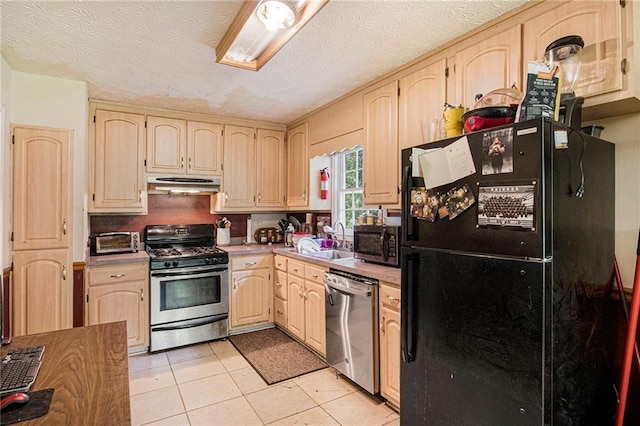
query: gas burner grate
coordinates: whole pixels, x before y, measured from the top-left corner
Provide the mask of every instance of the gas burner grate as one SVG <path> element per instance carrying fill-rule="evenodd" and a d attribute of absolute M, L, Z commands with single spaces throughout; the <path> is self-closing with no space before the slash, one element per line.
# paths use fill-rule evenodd
<path fill-rule="evenodd" d="M 156 257 L 178 256 L 180 256 L 183 254 L 178 250 L 173 248 L 161 248 L 159 249 L 154 249 L 150 252 Z"/>

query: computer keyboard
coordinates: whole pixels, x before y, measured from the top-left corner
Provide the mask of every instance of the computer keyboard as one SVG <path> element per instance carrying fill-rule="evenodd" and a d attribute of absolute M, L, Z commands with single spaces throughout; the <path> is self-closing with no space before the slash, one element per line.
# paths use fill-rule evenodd
<path fill-rule="evenodd" d="M 16 392 L 27 392 L 35 380 L 40 367 L 45 346 L 36 346 L 32 347 L 26 347 L 9 349 L 8 353 L 3 358 L 0 367 L 0 396 Z"/>

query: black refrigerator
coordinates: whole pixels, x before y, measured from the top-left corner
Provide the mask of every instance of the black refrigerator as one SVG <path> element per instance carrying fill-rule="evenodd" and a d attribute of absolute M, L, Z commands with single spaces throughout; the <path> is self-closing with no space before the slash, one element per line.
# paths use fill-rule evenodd
<path fill-rule="evenodd" d="M 402 150 L 403 178 L 403 223 L 401 255 L 401 386 L 400 417 L 402 425 L 606 425 L 612 422 L 616 402 L 613 351 L 615 303 L 604 292 L 614 264 L 614 145 L 543 118 L 489 129 Z"/>

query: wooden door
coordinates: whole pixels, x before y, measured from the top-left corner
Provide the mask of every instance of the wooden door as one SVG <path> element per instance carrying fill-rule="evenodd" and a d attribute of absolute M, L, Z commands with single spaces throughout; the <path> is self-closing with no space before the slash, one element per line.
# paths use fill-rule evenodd
<path fill-rule="evenodd" d="M 88 325 L 92 325 L 124 320 L 127 324 L 128 347 L 148 346 L 149 324 L 148 304 L 145 300 L 145 293 L 146 281 L 93 286 L 89 287 L 88 296 Z"/>
<path fill-rule="evenodd" d="M 232 272 L 231 319 L 231 326 L 235 327 L 269 321 L 271 304 L 270 293 L 270 278 L 268 269 L 258 269 L 260 270 L 236 271 Z"/>
<path fill-rule="evenodd" d="M 397 407 L 399 407 L 400 401 L 400 366 L 401 346 L 400 313 L 385 306 L 380 306 L 380 382 L 381 394 Z"/>
<path fill-rule="evenodd" d="M 95 135 L 93 143 L 89 150 L 90 154 L 91 198 L 89 205 L 89 212 L 142 213 L 146 213 L 147 209 L 146 182 L 144 177 L 145 145 L 145 120 L 143 115 L 100 110 L 96 110 L 94 118 L 95 124 Z"/>
<path fill-rule="evenodd" d="M 306 289 L 304 294 L 305 304 L 305 343 L 323 355 L 326 355 L 325 304 L 325 291 L 324 286 L 310 281 L 306 279 L 305 284 Z"/>
<path fill-rule="evenodd" d="M 366 205 L 393 204 L 399 203 L 399 158 L 398 135 L 398 81 L 394 81 L 364 95 L 365 126 L 364 167 L 364 201 Z"/>
<path fill-rule="evenodd" d="M 222 185 L 223 187 L 223 206 L 231 208 L 238 207 L 254 207 L 255 203 L 255 171 L 256 167 L 255 156 L 255 129 L 253 128 L 225 125 L 224 136 L 224 176 Z"/>
<path fill-rule="evenodd" d="M 305 324 L 304 291 L 304 280 L 292 274 L 288 274 L 287 282 L 288 288 L 287 306 L 288 310 L 287 315 L 287 327 L 288 331 L 303 341 L 305 337 Z"/>
<path fill-rule="evenodd" d="M 442 59 L 400 79 L 399 84 L 400 89 L 399 106 L 399 144 L 401 149 L 440 139 L 439 135 L 426 139 L 423 134 L 422 125 L 429 131 L 432 123 L 439 123 L 443 113 L 443 105 L 446 98 L 446 60 Z"/>
<path fill-rule="evenodd" d="M 285 163 L 286 157 L 284 136 L 284 132 L 259 129 L 257 131 L 256 154 L 256 182 L 257 191 L 256 207 L 285 208 L 285 184 L 286 170 Z"/>
<path fill-rule="evenodd" d="M 73 327 L 73 267 L 70 250 L 64 249 L 49 250 L 19 251 L 13 253 L 12 257 L 13 265 L 13 277 L 11 289 L 12 299 L 12 317 L 13 335 L 17 336 L 65 329 Z"/>
<path fill-rule="evenodd" d="M 308 196 L 309 186 L 309 157 L 308 134 L 308 123 L 306 122 L 288 131 L 287 150 L 287 189 L 286 193 L 287 207 L 307 207 L 309 204 Z"/>
<path fill-rule="evenodd" d="M 13 214 L 13 250 L 28 250 L 54 248 L 65 248 L 70 246 L 72 226 L 71 188 L 73 183 L 70 165 L 72 156 L 73 131 L 69 130 L 28 127 L 13 127 Z"/>
<path fill-rule="evenodd" d="M 532 19 L 526 22 L 523 27 L 523 57 L 529 60 L 542 60 L 547 46 L 552 42 L 564 36 L 575 34 L 579 35 L 583 38 L 585 45 L 581 55 L 582 64 L 578 83 L 575 91 L 577 95 L 586 97 L 622 89 L 623 74 L 620 70 L 622 55 L 619 39 L 621 32 L 621 7 L 619 2 L 606 1 L 577 1 L 565 2 L 559 7 Z M 522 74 L 526 77 L 526 61 Z"/>
<path fill-rule="evenodd" d="M 222 155 L 223 151 L 222 132 L 222 124 L 188 121 L 187 126 L 187 174 L 191 175 L 218 176 L 222 176 Z"/>
<path fill-rule="evenodd" d="M 485 95 L 493 90 L 509 87 L 515 84 L 519 90 L 523 90 L 521 75 L 521 25 L 517 25 L 512 28 L 500 34 L 490 37 L 456 53 L 455 58 L 455 74 L 457 98 L 453 103 L 460 104 L 467 109 L 474 109 L 476 96 Z"/>

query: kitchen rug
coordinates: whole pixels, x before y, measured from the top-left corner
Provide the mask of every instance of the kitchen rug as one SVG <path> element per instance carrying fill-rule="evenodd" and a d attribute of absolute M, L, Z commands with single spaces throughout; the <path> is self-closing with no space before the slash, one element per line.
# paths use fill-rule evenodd
<path fill-rule="evenodd" d="M 326 363 L 311 351 L 275 327 L 267 329 L 230 336 L 229 340 L 265 381 L 269 385 L 293 378 L 327 367 Z"/>

